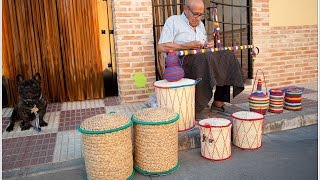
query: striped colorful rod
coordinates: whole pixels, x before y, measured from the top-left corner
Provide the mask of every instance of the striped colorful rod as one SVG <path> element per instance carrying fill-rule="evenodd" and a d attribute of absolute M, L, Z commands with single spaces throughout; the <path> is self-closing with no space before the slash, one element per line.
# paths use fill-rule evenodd
<path fill-rule="evenodd" d="M 204 53 L 209 52 L 213 52 L 227 50 L 232 50 L 232 51 L 240 49 L 241 50 L 246 49 L 250 49 L 251 47 L 251 49 L 255 48 L 254 45 L 243 45 L 239 46 L 228 47 L 212 48 L 203 49 L 191 50 L 184 50 L 176 51 L 175 53 L 179 56 L 188 55 Z"/>

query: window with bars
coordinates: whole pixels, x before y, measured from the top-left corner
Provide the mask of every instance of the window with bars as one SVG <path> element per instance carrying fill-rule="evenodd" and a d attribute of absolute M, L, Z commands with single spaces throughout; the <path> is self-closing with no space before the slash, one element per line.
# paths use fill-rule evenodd
<path fill-rule="evenodd" d="M 204 21 L 206 28 L 209 40 L 214 38 L 212 34 L 214 26 L 213 21 L 210 16 L 210 8 L 217 7 L 218 20 L 220 28 L 220 37 L 222 46 L 234 46 L 247 45 L 252 44 L 251 29 L 251 0 L 213 0 L 211 1 L 205 0 L 206 17 Z M 155 49 L 156 59 L 157 79 L 161 78 L 162 73 L 164 66 L 164 60 L 162 56 L 157 52 L 157 46 L 161 31 L 166 19 L 172 15 L 181 14 L 183 11 L 183 0 L 153 0 L 153 15 L 154 19 L 153 21 Z M 252 79 L 252 66 L 250 52 L 251 52 L 250 48 L 245 50 L 239 50 L 235 51 L 235 55 L 236 55 L 242 67 L 243 74 L 245 79 Z"/>

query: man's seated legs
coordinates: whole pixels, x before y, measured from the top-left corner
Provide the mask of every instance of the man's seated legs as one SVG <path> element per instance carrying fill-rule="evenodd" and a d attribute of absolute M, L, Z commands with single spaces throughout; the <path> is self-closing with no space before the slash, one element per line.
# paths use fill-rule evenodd
<path fill-rule="evenodd" d="M 223 105 L 224 107 L 224 102 L 230 102 L 230 86 L 224 85 L 226 86 L 216 86 L 216 90 L 214 94 L 214 100 L 211 107 L 211 110 L 215 110 L 224 111 Z"/>

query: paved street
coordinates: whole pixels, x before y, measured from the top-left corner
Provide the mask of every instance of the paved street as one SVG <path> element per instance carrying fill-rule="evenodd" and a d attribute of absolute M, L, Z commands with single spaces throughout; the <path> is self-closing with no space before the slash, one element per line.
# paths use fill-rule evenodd
<path fill-rule="evenodd" d="M 136 173 L 135 180 L 183 180 L 209 180 L 213 179 L 222 180 L 262 180 L 266 179 L 271 180 L 312 180 L 317 179 L 318 175 L 318 152 L 318 126 L 314 125 L 296 129 L 263 135 L 263 143 L 261 149 L 250 151 L 244 151 L 232 146 L 232 157 L 228 160 L 217 162 L 213 162 L 206 160 L 199 155 L 200 149 L 187 150 L 179 152 L 179 158 L 181 162 L 181 166 L 178 171 L 166 176 L 152 177 L 146 176 Z M 85 179 L 85 174 L 84 165 L 77 169 L 72 169 L 61 171 L 25 178 L 22 180 L 62 180 L 69 179 L 76 180 Z"/>

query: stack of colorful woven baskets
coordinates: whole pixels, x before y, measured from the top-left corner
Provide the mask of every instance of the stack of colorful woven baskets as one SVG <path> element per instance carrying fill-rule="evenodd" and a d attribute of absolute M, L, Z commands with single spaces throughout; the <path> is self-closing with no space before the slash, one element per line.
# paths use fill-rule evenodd
<path fill-rule="evenodd" d="M 269 90 L 270 94 L 270 101 L 269 112 L 276 113 L 281 113 L 283 112 L 284 100 L 284 94 L 282 90 L 280 89 L 271 89 Z"/>
<path fill-rule="evenodd" d="M 292 89 L 287 89 L 285 93 L 285 99 L 284 108 L 288 110 L 297 111 L 301 110 L 302 108 L 301 102 L 302 100 L 302 93 L 304 89 L 302 88 L 290 88 Z"/>
<path fill-rule="evenodd" d="M 256 92 L 252 93 L 251 94 L 249 97 L 249 105 L 250 111 L 256 112 L 265 115 L 269 107 L 269 97 L 267 91 L 265 94 L 262 90 L 262 82 L 260 78 L 258 81 L 257 88 Z"/>

